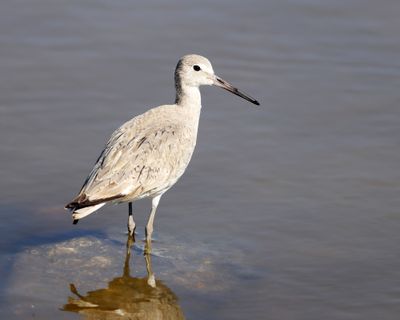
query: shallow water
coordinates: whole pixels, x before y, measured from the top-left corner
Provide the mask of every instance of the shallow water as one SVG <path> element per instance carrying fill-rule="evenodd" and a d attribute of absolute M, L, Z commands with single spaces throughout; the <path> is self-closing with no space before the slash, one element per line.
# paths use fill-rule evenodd
<path fill-rule="evenodd" d="M 155 318 L 154 314 L 189 319 L 338 319 L 397 319 L 400 311 L 400 258 L 398 251 L 400 236 L 400 90 L 400 3 L 394 0 L 372 1 L 321 1 L 311 0 L 230 2 L 157 2 L 42 0 L 28 1 L 17 0 L 0 2 L 0 143 L 1 147 L 0 254 L 0 306 L 3 318 L 78 319 L 123 318 L 141 311 L 140 318 Z M 109 206 L 74 226 L 62 207 L 75 195 L 111 132 L 125 121 L 151 107 L 174 101 L 173 70 L 180 55 L 193 52 L 205 55 L 212 61 L 216 73 L 258 99 L 263 107 L 256 108 L 241 99 L 215 88 L 203 88 L 203 109 L 197 149 L 185 176 L 162 198 L 155 224 L 152 265 L 158 292 L 146 286 L 147 273 L 141 240 L 150 205 L 145 200 L 134 205 L 139 226 L 138 240 L 132 254 L 129 274 L 124 277 L 126 206 Z M 103 308 L 91 309 L 90 303 L 100 305 L 103 298 L 113 300 Z M 140 304 L 133 293 L 141 294 L 150 304 Z M 131 287 L 132 301 L 125 294 Z"/>

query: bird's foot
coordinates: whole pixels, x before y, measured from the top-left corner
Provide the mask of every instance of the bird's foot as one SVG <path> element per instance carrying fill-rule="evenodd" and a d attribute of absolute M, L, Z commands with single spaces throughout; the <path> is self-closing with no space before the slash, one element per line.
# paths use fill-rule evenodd
<path fill-rule="evenodd" d="M 130 250 L 134 243 L 135 243 L 135 239 L 134 234 L 132 235 L 128 234 L 128 238 L 127 240 L 126 247 L 128 251 L 129 254 L 130 252 Z"/>
<path fill-rule="evenodd" d="M 146 238 L 146 241 L 144 249 L 144 255 L 146 256 L 150 255 L 152 251 L 152 247 L 151 238 Z"/>
<path fill-rule="evenodd" d="M 135 222 L 134 221 L 132 216 L 130 215 L 128 219 L 127 227 L 128 229 L 128 234 L 133 237 L 134 237 L 136 226 Z"/>

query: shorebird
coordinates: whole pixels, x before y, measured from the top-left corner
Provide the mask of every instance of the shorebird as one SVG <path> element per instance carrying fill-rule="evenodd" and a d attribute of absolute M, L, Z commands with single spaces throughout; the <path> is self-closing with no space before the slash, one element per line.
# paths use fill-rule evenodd
<path fill-rule="evenodd" d="M 129 235 L 133 236 L 136 227 L 132 212 L 132 202 L 148 197 L 152 198 L 152 208 L 145 231 L 147 241 L 151 240 L 154 219 L 161 196 L 174 185 L 183 174 L 191 158 L 196 144 L 201 105 L 201 97 L 199 87 L 203 85 L 216 85 L 258 106 L 259 102 L 236 88 L 226 81 L 214 74 L 213 67 L 208 59 L 200 55 L 190 54 L 182 57 L 176 66 L 175 75 L 176 99 L 174 104 L 155 107 L 125 123 L 114 132 L 103 150 L 77 196 L 64 207 L 71 211 L 74 225 L 84 217 L 99 209 L 107 203 L 129 203 L 128 228 Z"/>

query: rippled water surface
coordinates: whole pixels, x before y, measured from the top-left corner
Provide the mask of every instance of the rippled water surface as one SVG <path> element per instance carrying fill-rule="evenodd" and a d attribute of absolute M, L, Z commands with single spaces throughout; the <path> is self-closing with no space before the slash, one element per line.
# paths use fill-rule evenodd
<path fill-rule="evenodd" d="M 400 308 L 400 3 L 395 0 L 340 0 L 163 2 L 46 0 L 15 0 L 0 2 L 0 234 L 0 308 L 4 319 L 122 319 L 126 318 L 257 319 L 398 319 Z M 74 225 L 62 208 L 76 193 L 112 131 L 123 122 L 153 106 L 174 102 L 173 69 L 180 56 L 194 51 L 211 59 L 216 73 L 260 100 L 260 109 L 217 88 L 203 88 L 203 109 L 196 152 L 184 177 L 162 198 L 156 219 L 151 262 L 143 258 L 143 232 L 150 206 L 146 200 L 135 204 L 139 238 L 129 254 L 125 253 L 127 205 L 109 206 Z"/>

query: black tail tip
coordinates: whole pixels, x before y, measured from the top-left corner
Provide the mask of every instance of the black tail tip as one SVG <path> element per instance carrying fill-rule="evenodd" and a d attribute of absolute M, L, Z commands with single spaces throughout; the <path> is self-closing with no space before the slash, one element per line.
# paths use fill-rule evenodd
<path fill-rule="evenodd" d="M 75 225 L 79 222 L 79 219 L 74 219 L 73 222 L 74 226 Z"/>

